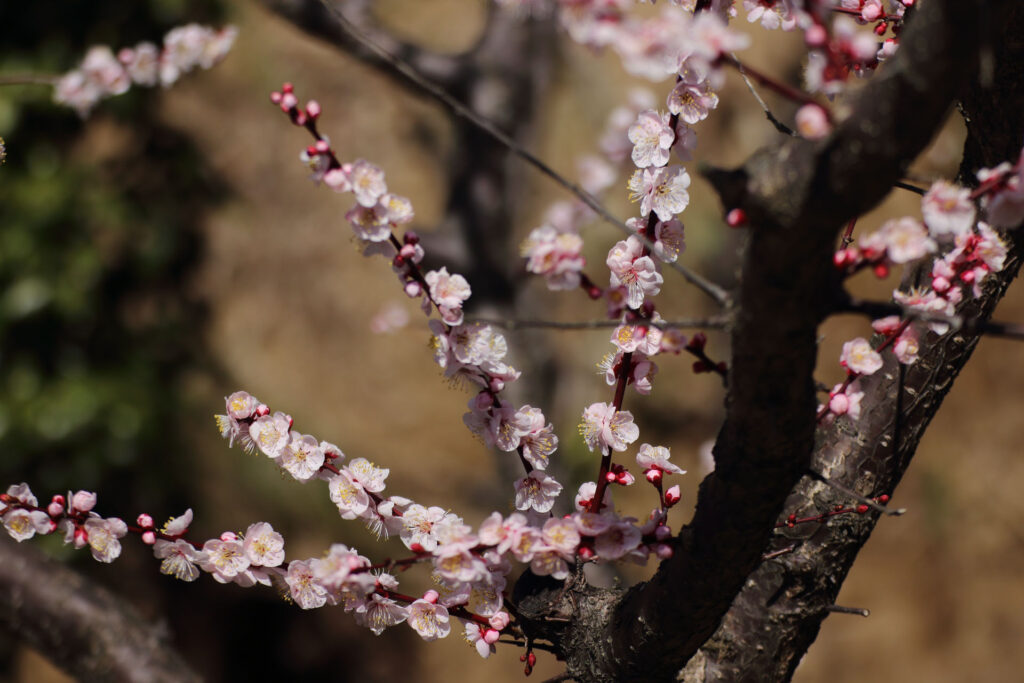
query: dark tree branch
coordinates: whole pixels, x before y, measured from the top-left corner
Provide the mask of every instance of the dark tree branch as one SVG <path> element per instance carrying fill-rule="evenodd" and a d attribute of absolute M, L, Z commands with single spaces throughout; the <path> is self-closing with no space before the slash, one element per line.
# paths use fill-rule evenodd
<path fill-rule="evenodd" d="M 739 170 L 705 172 L 728 209 L 743 208 L 752 226 L 739 290 L 726 416 L 715 447 L 716 469 L 701 485 L 694 519 L 681 532 L 675 556 L 663 563 L 652 580 L 620 595 L 591 589 L 574 600 L 584 606 L 561 636 L 570 673 L 585 681 L 670 681 L 717 627 L 769 545 L 775 523 L 796 484 L 812 464 L 816 425 L 813 375 L 818 324 L 829 313 L 840 284 L 830 261 L 839 228 L 880 202 L 935 133 L 964 84 L 976 75 L 979 48 L 978 2 L 933 0 L 923 4 L 903 35 L 901 51 L 853 102 L 850 114 L 828 139 L 815 143 L 791 138 L 756 154 Z M 768 666 L 743 669 L 758 680 L 785 678 L 814 636 L 784 649 L 762 639 L 757 644 L 783 658 Z M 924 364 L 912 368 L 914 386 L 930 386 L 935 368 Z M 889 384 L 865 399 L 891 417 L 891 406 L 883 404 Z M 800 548 L 765 565 L 771 571 L 801 555 Z M 813 468 L 837 481 L 834 457 Z M 818 598 L 818 622 L 835 600 Z M 869 413 L 865 424 L 880 430 L 887 422 Z M 880 443 L 887 431 L 860 436 L 868 443 Z M 906 433 L 922 430 L 928 419 L 920 418 Z M 760 614 L 769 596 L 763 595 L 752 611 Z M 773 596 L 785 587 L 777 570 Z M 1002 11 L 1009 2 L 987 4 Z M 868 523 L 860 517 L 849 525 Z M 799 502 L 813 506 L 813 497 Z M 816 485 L 834 496 L 824 483 Z M 919 411 L 919 401 L 907 407 Z"/>
<path fill-rule="evenodd" d="M 372 2 L 368 0 L 341 0 L 329 4 L 361 32 L 391 55 L 409 64 L 419 73 L 445 88 L 449 87 L 464 77 L 466 59 L 461 55 L 445 55 L 400 40 L 389 32 L 381 29 L 371 15 Z M 375 68 L 417 94 L 421 92 L 421 87 L 403 74 L 389 67 L 386 59 L 355 38 L 338 20 L 335 14 L 320 0 L 260 0 L 264 6 L 285 18 L 303 30 L 340 48 Z"/>
<path fill-rule="evenodd" d="M 836 517 L 829 525 L 802 532 L 798 549 L 763 564 L 751 576 L 717 631 L 685 668 L 681 681 L 757 681 L 788 680 L 803 654 L 812 643 L 856 556 L 877 523 L 878 515 Z M 958 311 L 965 321 L 963 328 L 940 338 L 932 333 L 925 341 L 919 361 L 908 368 L 896 367 L 890 358 L 881 372 L 860 381 L 865 391 L 864 406 L 873 406 L 854 426 L 838 421 L 819 434 L 813 464 L 866 496 L 891 492 L 904 473 L 925 430 L 980 337 L 993 324 L 985 322 L 1020 268 L 1022 247 L 1013 243 L 1006 268 L 987 284 L 983 297 Z M 1024 8 L 1017 6 L 1006 12 L 1006 3 L 992 7 L 1002 31 L 994 35 L 979 34 L 978 5 L 965 4 L 973 24 L 952 23 L 950 28 L 977 53 L 987 46 L 998 46 L 994 53 L 998 67 L 992 89 L 983 88 L 977 79 L 968 77 L 959 105 L 969 127 L 960 182 L 972 184 L 976 169 L 1018 156 L 1024 129 L 1020 117 L 1006 114 L 1024 110 L 1024 48 L 1015 37 L 1024 34 Z M 794 489 L 780 520 L 791 514 L 826 509 L 841 499 L 821 483 L 806 478 Z M 780 545 L 792 544 L 792 537 L 780 538 Z"/>
<path fill-rule="evenodd" d="M 32 547 L 16 543 L 5 535 L 0 540 L 0 623 L 12 636 L 29 644 L 57 665 L 80 680 L 97 681 L 175 683 L 201 680 L 179 657 L 170 644 L 165 629 L 145 620 L 130 605 L 71 569 L 48 558 Z"/>

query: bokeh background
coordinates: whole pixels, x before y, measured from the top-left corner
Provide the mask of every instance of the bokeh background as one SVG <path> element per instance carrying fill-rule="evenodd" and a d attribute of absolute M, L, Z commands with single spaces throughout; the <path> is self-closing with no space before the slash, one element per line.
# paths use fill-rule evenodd
<path fill-rule="evenodd" d="M 268 103 L 267 94 L 287 79 L 324 106 L 322 127 L 343 159 L 368 158 L 386 169 L 390 188 L 414 200 L 417 230 L 428 233 L 443 219 L 445 163 L 454 153 L 448 113 L 250 2 L 106 0 L 90 4 L 42 1 L 0 6 L 0 73 L 59 73 L 73 67 L 90 44 L 133 45 L 188 21 L 240 27 L 238 42 L 226 61 L 165 91 L 136 90 L 101 104 L 87 121 L 52 104 L 45 86 L 0 87 L 0 134 L 7 140 L 8 158 L 0 173 L 0 483 L 28 482 L 41 499 L 74 487 L 99 491 L 101 514 L 132 518 L 142 510 L 161 520 L 192 506 L 197 539 L 267 520 L 285 535 L 290 558 L 318 556 L 332 541 L 354 544 L 373 559 L 401 555 L 401 545 L 378 546 L 360 526 L 340 521 L 323 489 L 282 478 L 270 463 L 227 448 L 212 423 L 226 395 L 241 387 L 294 416 L 297 428 L 390 468 L 389 491 L 452 509 L 475 525 L 492 510 L 509 511 L 510 490 L 497 460 L 460 423 L 469 393 L 446 384 L 431 360 L 423 318 L 402 295 L 385 261 L 361 258 L 343 218 L 349 200 L 313 186 L 296 157 L 309 140 Z M 882 521 L 845 583 L 839 603 L 872 610 L 869 619 L 833 614 L 798 671 L 795 680 L 1018 681 L 1024 661 L 1024 551 L 1020 412 L 1024 366 L 1020 344 L 985 339 L 934 422 L 893 502 L 910 513 Z M 445 641 L 425 645 L 404 626 L 374 637 L 340 610 L 300 611 L 269 590 L 222 586 L 205 577 L 187 586 L 162 575 L 148 550 L 130 538 L 119 561 L 103 567 L 52 538 L 33 542 L 126 596 L 150 618 L 166 622 L 185 658 L 210 681 L 252 679 L 364 681 L 522 678 L 517 651 L 505 648 L 485 662 L 455 632 Z M 571 178 L 579 155 L 594 153 L 609 112 L 639 85 L 663 98 L 670 85 L 639 82 L 625 74 L 614 57 L 577 47 L 563 37 L 530 148 Z M 672 446 L 674 459 L 689 471 L 674 526 L 686 521 L 700 475 L 699 448 L 718 431 L 723 393 L 715 377 L 691 374 L 687 358 L 664 358 L 651 397 L 626 396 L 647 441 Z M 577 439 L 575 426 L 583 406 L 611 395 L 593 367 L 609 349 L 606 332 L 509 333 L 514 365 L 517 345 L 528 344 L 561 370 L 545 410 L 562 437 L 561 462 L 569 487 L 594 476 L 596 462 Z M 377 0 L 374 14 L 397 35 L 438 51 L 457 52 L 473 44 L 487 13 L 481 0 Z M 730 74 L 719 109 L 699 127 L 698 159 L 730 167 L 777 136 L 739 78 Z M 735 280 L 741 236 L 725 227 L 711 189 L 694 174 L 684 262 L 728 284 Z M 791 83 L 800 81 L 799 38 L 753 28 L 749 62 Z M 557 295 L 532 282 L 527 318 L 588 320 L 604 313 L 579 292 Z M 67 680 L 40 656 L 6 636 L 0 640 L 0 681 Z M 920 182 L 954 175 L 964 132 L 955 117 L 910 172 Z M 837 380 L 840 343 L 869 332 L 865 319 L 839 316 L 823 326 L 819 378 L 828 385 Z M 566 198 L 551 182 L 527 170 L 517 232 L 524 237 L 552 201 Z M 658 304 L 667 318 L 704 316 L 715 311 L 669 270 Z M 890 216 L 918 212 L 916 197 L 900 192 L 858 223 L 858 231 L 868 231 Z M 597 223 L 584 232 L 595 279 L 616 232 Z M 392 305 L 410 311 L 409 327 L 387 335 L 369 331 L 373 316 Z M 862 294 L 885 298 L 898 282 L 866 275 L 852 285 Z M 616 502 L 640 517 L 651 502 L 639 485 Z M 623 178 L 606 197 L 616 215 L 631 216 Z M 1024 319 L 1024 300 L 1013 292 L 997 313 L 1004 320 Z M 559 673 L 561 666 L 541 653 L 537 680 Z M 726 340 L 712 331 L 709 353 L 727 358 Z M 792 106 L 765 95 L 778 117 L 791 121 Z M 636 581 L 646 574 L 630 569 L 601 580 Z M 426 589 L 426 578 L 409 575 L 410 588 Z"/>

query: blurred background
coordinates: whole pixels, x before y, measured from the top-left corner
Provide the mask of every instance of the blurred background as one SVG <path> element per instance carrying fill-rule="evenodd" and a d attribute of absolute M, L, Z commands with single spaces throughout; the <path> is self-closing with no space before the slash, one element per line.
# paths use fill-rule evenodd
<path fill-rule="evenodd" d="M 353 544 L 374 560 L 403 555 L 401 544 L 377 545 L 360 525 L 341 521 L 323 489 L 283 478 L 267 460 L 228 449 L 212 422 L 226 395 L 241 388 L 295 417 L 296 428 L 391 469 L 389 492 L 455 511 L 475 526 L 492 510 L 510 511 L 507 455 L 489 453 L 460 423 L 470 393 L 447 385 L 431 358 L 423 315 L 401 293 L 386 261 L 361 257 L 343 217 L 351 201 L 313 186 L 297 157 L 309 139 L 267 101 L 285 79 L 324 106 L 321 127 L 342 159 L 366 158 L 385 168 L 390 189 L 413 199 L 417 230 L 427 235 L 445 226 L 450 167 L 464 156 L 448 113 L 324 41 L 313 38 L 252 2 L 107 0 L 90 4 L 42 1 L 0 6 L 0 74 L 57 74 L 74 67 L 90 45 L 130 46 L 188 22 L 240 27 L 235 48 L 223 63 L 165 90 L 136 89 L 101 103 L 87 120 L 52 104 L 49 87 L 0 87 L 0 130 L 9 151 L 0 178 L 0 486 L 26 481 L 41 500 L 70 489 L 96 490 L 101 514 L 131 519 L 144 510 L 160 521 L 193 507 L 195 539 L 267 521 L 285 535 L 289 558 L 316 557 L 333 542 Z M 1021 345 L 985 339 L 945 403 L 892 503 L 910 510 L 905 517 L 884 519 L 845 583 L 839 604 L 871 609 L 869 618 L 833 614 L 798 671 L 795 680 L 1018 680 L 1024 661 L 1024 545 L 1019 413 L 1024 375 Z M 507 648 L 482 661 L 458 633 L 430 645 L 402 626 L 375 637 L 337 608 L 303 612 L 267 589 L 222 586 L 205 577 L 186 585 L 158 573 L 158 561 L 132 538 L 116 563 L 105 567 L 49 538 L 31 541 L 127 597 L 150 619 L 166 622 L 187 661 L 209 681 L 249 679 L 387 681 L 403 678 L 521 680 L 520 652 Z M 529 149 L 574 180 L 579 156 L 596 153 L 609 113 L 640 86 L 662 101 L 670 85 L 641 82 L 625 74 L 614 55 L 592 53 L 560 36 L 550 50 L 548 76 L 523 138 Z M 594 368 L 610 347 L 606 331 L 509 332 L 513 364 L 535 372 L 517 402 L 541 405 L 562 438 L 559 467 L 568 490 L 593 477 L 597 464 L 575 434 L 581 409 L 612 394 Z M 715 376 L 692 374 L 687 357 L 663 357 L 652 396 L 626 395 L 646 441 L 673 447 L 673 459 L 689 471 L 672 526 L 686 522 L 701 473 L 699 449 L 719 428 L 723 390 Z M 447 55 L 468 50 L 483 31 L 489 8 L 480 0 L 377 0 L 375 19 L 400 38 Z M 698 161 L 734 166 L 777 135 L 739 78 L 730 73 L 718 110 L 698 128 Z M 689 163 L 693 177 L 684 262 L 729 287 L 735 280 L 741 236 L 725 227 L 716 198 Z M 540 282 L 516 278 L 516 299 L 486 311 L 532 319 L 595 320 L 604 312 L 580 292 L 549 293 Z M 515 246 L 564 193 L 536 172 L 519 168 L 511 233 L 497 236 Z M 747 61 L 786 81 L 800 82 L 800 38 L 754 27 Z M 0 681 L 66 681 L 43 657 L 6 637 L 0 638 Z M 964 131 L 955 118 L 910 171 L 919 184 L 955 174 Z M 870 332 L 864 319 L 837 317 L 823 326 L 819 378 L 829 386 L 841 377 L 837 361 L 842 341 Z M 658 305 L 666 318 L 708 316 L 717 311 L 669 269 Z M 597 222 L 585 230 L 590 274 L 601 284 L 604 255 L 619 233 Z M 892 216 L 919 212 L 917 197 L 904 191 L 857 223 L 862 234 Z M 370 330 L 373 316 L 396 305 L 409 312 L 409 327 L 381 335 Z M 637 486 L 617 497 L 617 506 L 640 518 L 650 507 L 648 492 Z M 860 294 L 885 299 L 899 280 L 862 277 L 853 284 Z M 622 176 L 605 198 L 616 216 L 632 216 Z M 1024 320 L 1024 303 L 1018 291 L 1002 303 L 999 319 Z M 563 671 L 561 665 L 539 652 L 538 681 Z M 726 338 L 709 330 L 711 357 L 727 359 Z M 764 94 L 776 116 L 791 122 L 793 107 Z M 604 579 L 633 582 L 651 570 L 630 568 Z M 408 593 L 428 588 L 425 572 L 410 572 Z"/>

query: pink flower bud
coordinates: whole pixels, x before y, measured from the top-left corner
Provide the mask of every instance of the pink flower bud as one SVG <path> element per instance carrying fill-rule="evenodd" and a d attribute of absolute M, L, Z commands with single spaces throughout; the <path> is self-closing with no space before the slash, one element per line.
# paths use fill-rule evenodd
<path fill-rule="evenodd" d="M 279 103 L 282 110 L 286 111 L 286 112 L 294 108 L 298 104 L 298 100 L 291 92 L 286 92 L 281 98 L 280 103 Z"/>
<path fill-rule="evenodd" d="M 662 541 L 671 536 L 671 528 L 666 525 L 661 525 L 656 528 L 654 533 L 656 540 Z"/>
<path fill-rule="evenodd" d="M 489 622 L 491 626 L 499 631 L 503 630 L 508 625 L 510 618 L 507 612 L 500 611 L 490 617 Z"/>
<path fill-rule="evenodd" d="M 411 281 L 406 284 L 404 290 L 407 296 L 411 298 L 415 298 L 419 297 L 422 293 L 422 287 L 417 281 Z"/>
<path fill-rule="evenodd" d="M 656 544 L 653 549 L 658 558 L 663 560 L 671 558 L 673 556 L 674 552 L 671 546 L 666 544 Z"/>
<path fill-rule="evenodd" d="M 439 597 L 439 593 L 434 590 L 428 590 L 423 596 L 423 600 L 427 602 L 435 605 Z"/>
<path fill-rule="evenodd" d="M 823 107 L 814 103 L 809 103 L 802 106 L 796 114 L 796 127 L 801 136 L 809 140 L 817 140 L 826 137 L 833 129 L 827 113 Z"/>
<path fill-rule="evenodd" d="M 139 514 L 136 521 L 139 527 L 146 529 L 152 528 L 154 525 L 154 521 L 152 517 L 145 513 Z"/>
<path fill-rule="evenodd" d="M 238 540 L 237 536 L 234 532 L 228 531 L 224 531 L 219 537 L 220 540 L 224 542 L 233 542 Z"/>
<path fill-rule="evenodd" d="M 320 116 L 321 111 L 321 107 L 319 103 L 315 100 L 311 100 L 307 103 L 306 110 L 307 115 L 311 118 L 315 119 Z"/>
<path fill-rule="evenodd" d="M 823 26 L 819 24 L 815 24 L 810 26 L 805 33 L 805 41 L 808 47 L 822 47 L 826 44 L 828 39 L 827 32 Z"/>
<path fill-rule="evenodd" d="M 294 92 L 294 87 L 292 83 L 288 82 L 284 82 L 281 89 L 283 93 L 290 94 Z"/>
<path fill-rule="evenodd" d="M 846 394 L 837 394 L 832 396 L 828 405 L 830 411 L 837 415 L 842 415 L 847 413 L 849 409 L 849 400 Z"/>
<path fill-rule="evenodd" d="M 143 543 L 147 545 L 151 545 L 155 544 L 156 538 L 155 534 L 152 530 L 148 530 L 143 533 L 141 538 Z"/>
<path fill-rule="evenodd" d="M 577 554 L 580 558 L 584 560 L 588 560 L 594 557 L 594 552 L 592 548 L 585 546 L 580 546 L 577 550 Z"/>
<path fill-rule="evenodd" d="M 663 474 L 661 470 L 656 468 L 652 468 L 645 471 L 645 477 L 652 485 L 657 485 L 661 482 L 663 478 Z"/>
<path fill-rule="evenodd" d="M 747 216 L 744 210 L 739 208 L 734 208 L 727 213 L 726 218 L 726 222 L 729 227 L 734 228 L 742 227 L 747 224 Z"/>
<path fill-rule="evenodd" d="M 56 501 L 52 501 L 47 508 L 47 513 L 52 517 L 56 517 L 62 514 L 64 510 L 63 504 Z"/>
<path fill-rule="evenodd" d="M 255 411 L 256 416 L 260 417 L 268 415 L 270 411 L 269 407 L 265 404 L 260 404 Z"/>
<path fill-rule="evenodd" d="M 414 259 L 416 252 L 415 245 L 411 243 L 407 243 L 402 246 L 398 254 L 405 259 L 410 260 Z"/>
<path fill-rule="evenodd" d="M 670 507 L 676 504 L 681 498 L 680 488 L 679 485 L 675 485 L 666 491 L 664 496 L 666 507 Z"/>
<path fill-rule="evenodd" d="M 270 99 L 273 104 L 280 104 L 282 98 L 282 94 L 277 91 L 273 91 L 270 95 Z"/>
<path fill-rule="evenodd" d="M 325 154 L 329 152 L 330 148 L 329 144 L 326 140 L 320 139 L 315 144 L 315 150 L 319 153 Z"/>
<path fill-rule="evenodd" d="M 97 501 L 97 497 L 95 493 L 84 491 L 78 491 L 73 494 L 71 501 L 71 507 L 73 512 L 88 512 L 94 507 Z"/>
<path fill-rule="evenodd" d="M 75 549 L 80 549 L 88 544 L 88 534 L 83 527 L 77 527 L 74 533 L 73 542 Z"/>
<path fill-rule="evenodd" d="M 484 633 L 482 638 L 485 643 L 489 644 L 493 644 L 499 640 L 500 636 L 500 631 L 490 628 L 484 629 Z"/>

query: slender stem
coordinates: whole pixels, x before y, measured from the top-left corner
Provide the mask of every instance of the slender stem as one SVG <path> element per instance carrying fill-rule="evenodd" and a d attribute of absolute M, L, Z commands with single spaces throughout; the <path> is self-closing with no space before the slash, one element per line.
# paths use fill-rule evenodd
<path fill-rule="evenodd" d="M 628 235 L 635 234 L 625 223 L 616 217 L 597 200 L 593 195 L 561 175 L 539 158 L 502 131 L 492 122 L 476 113 L 451 96 L 442 88 L 424 77 L 409 64 L 381 47 L 367 37 L 328 0 L 320 0 L 325 8 L 331 13 L 342 28 L 355 40 L 378 56 L 393 69 L 407 78 L 415 85 L 450 109 L 455 115 L 465 119 L 492 137 L 522 159 L 572 193 L 606 222 Z M 677 262 L 671 262 L 669 266 L 720 305 L 727 306 L 730 300 L 729 295 L 723 288 Z M 653 246 L 648 238 L 643 238 L 647 246 Z"/>
<path fill-rule="evenodd" d="M 618 320 L 561 321 L 543 320 L 503 319 L 480 317 L 466 317 L 465 324 L 475 323 L 488 324 L 509 330 L 538 328 L 574 331 L 614 328 L 624 324 Z M 651 327 L 663 330 L 668 329 L 726 329 L 729 325 L 731 320 L 727 317 L 714 317 L 703 319 L 684 319 L 672 321 L 644 321 L 642 326 Z"/>
<path fill-rule="evenodd" d="M 53 86 L 57 85 L 61 77 L 57 75 L 33 74 L 12 74 L 10 75 L 0 75 L 0 86 L 34 85 Z"/>

